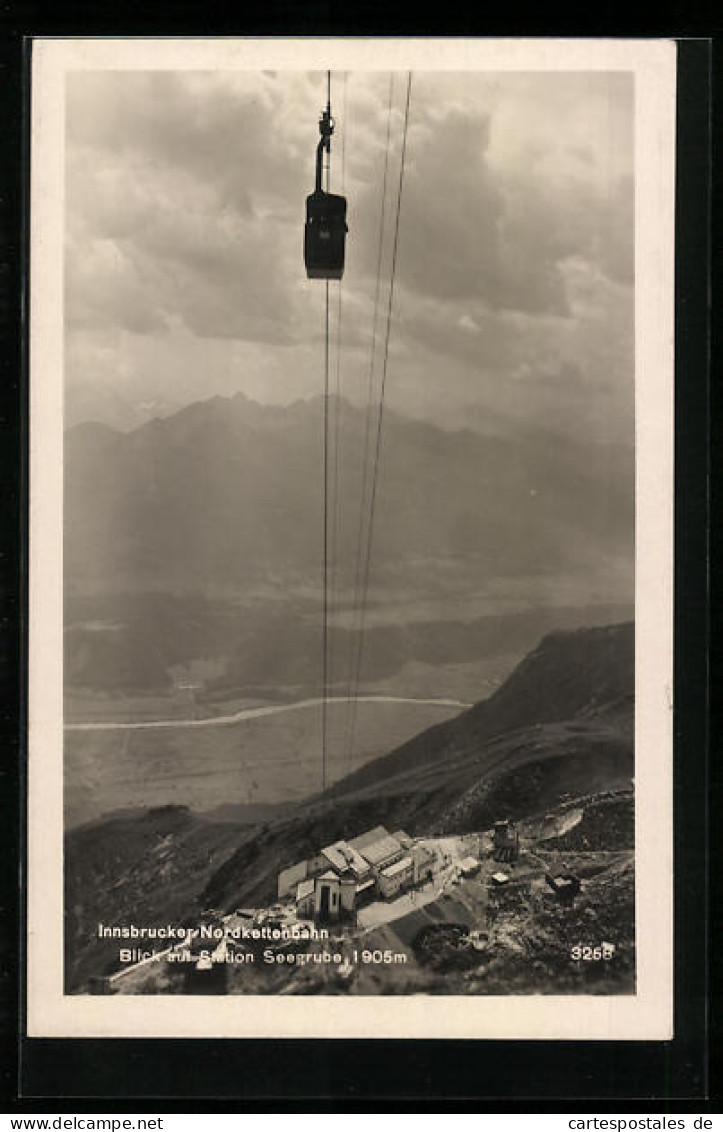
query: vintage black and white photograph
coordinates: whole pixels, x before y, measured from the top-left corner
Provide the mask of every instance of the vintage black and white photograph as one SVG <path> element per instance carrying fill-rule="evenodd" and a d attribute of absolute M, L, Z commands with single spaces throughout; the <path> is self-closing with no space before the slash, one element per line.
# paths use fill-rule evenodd
<path fill-rule="evenodd" d="M 665 318 L 642 321 L 642 273 L 665 286 L 673 236 L 667 215 L 657 228 L 663 250 L 640 248 L 640 228 L 670 191 L 665 166 L 640 168 L 640 129 L 660 98 L 654 154 L 668 136 L 667 101 L 637 65 L 647 45 L 611 44 L 585 64 L 578 43 L 525 47 L 420 53 L 386 42 L 361 49 L 287 44 L 286 64 L 224 42 L 215 61 L 174 44 L 136 59 L 128 42 L 115 63 L 101 44 L 83 44 L 37 98 L 63 94 L 55 140 L 59 235 L 45 247 L 57 305 L 39 305 L 36 327 L 53 326 L 49 369 L 36 379 L 55 438 L 43 465 L 58 513 L 52 527 L 59 555 L 37 568 L 51 572 L 59 649 L 36 686 L 53 684 L 57 719 L 36 766 L 53 766 L 53 822 L 57 855 L 37 850 L 61 881 L 49 902 L 35 886 L 38 916 L 61 914 L 53 993 L 111 1020 L 130 996 L 146 1014 L 186 995 L 210 1014 L 237 995 L 278 1002 L 308 1026 L 328 1008 L 393 1011 L 454 997 L 503 1013 L 531 1001 L 551 1032 L 565 1013 L 649 993 L 639 939 L 641 910 L 668 871 L 666 721 L 640 729 L 641 654 L 663 665 L 670 547 L 665 543 L 669 433 L 644 426 L 670 400 L 671 373 L 640 360 L 646 343 L 665 354 Z M 640 477 L 646 473 L 663 519 L 648 536 Z M 642 627 L 663 626 L 656 645 L 641 643 L 640 603 L 648 602 Z M 665 899 L 658 899 L 661 965 L 665 966 Z M 662 74 L 672 75 L 674 57 L 662 52 Z"/>

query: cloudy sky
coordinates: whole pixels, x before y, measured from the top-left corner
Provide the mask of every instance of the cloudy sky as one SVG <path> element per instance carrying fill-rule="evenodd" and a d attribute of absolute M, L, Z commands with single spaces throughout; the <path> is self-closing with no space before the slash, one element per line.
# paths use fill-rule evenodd
<path fill-rule="evenodd" d="M 627 73 L 417 73 L 413 77 L 387 390 L 389 404 L 408 414 L 504 436 L 531 430 L 592 442 L 631 443 L 633 429 L 633 78 Z M 323 379 L 324 284 L 305 279 L 302 252 L 304 198 L 313 187 L 318 115 L 325 100 L 325 73 L 279 72 L 112 72 L 71 73 L 67 89 L 66 381 L 68 420 L 100 415 L 121 426 L 171 406 L 238 391 L 261 401 L 287 402 L 320 393 Z M 388 73 L 333 73 L 332 100 L 337 126 L 332 149 L 332 187 L 350 200 L 347 268 L 341 291 L 340 382 L 345 396 L 363 401 L 368 380 L 387 121 L 391 134 L 387 221 L 392 216 L 400 154 L 406 75 L 393 75 L 391 120 Z M 384 278 L 387 282 L 392 231 L 386 226 Z M 338 316 L 338 286 L 332 286 L 333 320 Z"/>

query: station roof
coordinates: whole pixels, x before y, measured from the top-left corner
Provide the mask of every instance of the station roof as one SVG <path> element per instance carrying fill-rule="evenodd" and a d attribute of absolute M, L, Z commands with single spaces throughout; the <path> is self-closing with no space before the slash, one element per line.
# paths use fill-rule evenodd
<path fill-rule="evenodd" d="M 357 850 L 371 865 L 379 865 L 389 858 L 402 852 L 402 845 L 382 826 L 378 826 L 373 829 L 348 842 L 352 848 Z"/>
<path fill-rule="evenodd" d="M 412 857 L 406 856 L 389 866 L 382 871 L 382 875 L 386 877 L 394 876 L 413 867 Z"/>
<path fill-rule="evenodd" d="M 357 836 L 349 841 L 350 845 L 360 851 L 382 838 L 390 836 L 385 827 L 379 825 L 364 833 Z"/>
<path fill-rule="evenodd" d="M 366 874 L 369 870 L 369 864 L 359 852 L 344 840 L 340 840 L 320 850 L 321 852 L 339 873 L 349 868 L 358 876 Z"/>

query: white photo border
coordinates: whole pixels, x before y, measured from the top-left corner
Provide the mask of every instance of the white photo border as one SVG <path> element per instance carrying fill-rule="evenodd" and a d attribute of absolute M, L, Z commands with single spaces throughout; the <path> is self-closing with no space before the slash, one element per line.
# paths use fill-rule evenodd
<path fill-rule="evenodd" d="M 674 257 L 676 44 L 671 40 L 261 38 L 233 39 L 37 39 L 33 42 L 30 239 L 30 371 L 28 844 L 27 1031 L 30 1037 L 333 1038 L 625 1040 L 668 1039 L 673 1036 L 673 645 Z M 63 569 L 63 291 L 65 76 L 69 71 L 131 70 L 330 69 L 338 70 L 517 71 L 631 71 L 635 77 L 635 170 L 636 640 L 635 721 L 636 915 L 637 988 L 631 996 L 316 996 L 312 1012 L 306 998 L 264 996 L 194 997 L 192 1012 L 183 996 L 88 996 L 63 994 Z"/>

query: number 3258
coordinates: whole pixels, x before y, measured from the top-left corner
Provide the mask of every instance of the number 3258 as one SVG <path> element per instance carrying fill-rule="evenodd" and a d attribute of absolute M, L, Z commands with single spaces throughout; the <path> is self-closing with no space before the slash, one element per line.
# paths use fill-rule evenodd
<path fill-rule="evenodd" d="M 615 945 L 608 943 L 603 943 L 597 946 L 577 944 L 571 948 L 571 959 L 575 961 L 592 961 L 609 960 L 613 957 L 615 950 Z"/>

